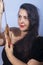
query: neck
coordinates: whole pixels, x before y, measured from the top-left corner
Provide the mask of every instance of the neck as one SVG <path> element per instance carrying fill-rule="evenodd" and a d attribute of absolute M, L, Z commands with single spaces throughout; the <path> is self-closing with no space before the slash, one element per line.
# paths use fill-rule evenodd
<path fill-rule="evenodd" d="M 25 31 L 21 31 L 21 36 L 25 36 L 28 32 L 27 31 L 23 32 Z"/>

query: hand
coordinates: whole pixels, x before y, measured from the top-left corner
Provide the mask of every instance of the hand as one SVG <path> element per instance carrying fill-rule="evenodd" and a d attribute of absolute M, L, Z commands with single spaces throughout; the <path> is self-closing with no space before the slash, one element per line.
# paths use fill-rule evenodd
<path fill-rule="evenodd" d="M 5 38 L 6 42 L 5 47 L 5 51 L 8 58 L 10 61 L 11 56 L 12 58 L 13 52 L 13 45 L 11 44 L 9 48 L 8 43 L 8 37 L 6 33 L 5 34 Z"/>
<path fill-rule="evenodd" d="M 11 40 L 11 43 L 14 44 L 16 40 L 15 41 L 15 36 L 13 32 L 11 31 L 9 31 L 9 35 Z"/>

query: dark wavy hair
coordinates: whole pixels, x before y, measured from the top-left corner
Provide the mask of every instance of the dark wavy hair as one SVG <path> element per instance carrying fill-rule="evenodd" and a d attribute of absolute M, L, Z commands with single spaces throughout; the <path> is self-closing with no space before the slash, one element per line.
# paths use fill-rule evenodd
<path fill-rule="evenodd" d="M 28 31 L 28 33 L 23 40 L 22 40 L 24 45 L 23 46 L 24 52 L 24 56 L 28 56 L 30 52 L 32 44 L 34 40 L 34 38 L 35 40 L 38 35 L 39 22 L 39 17 L 38 8 L 34 5 L 29 3 L 25 3 L 21 5 L 20 8 L 21 9 L 23 9 L 27 11 L 28 17 L 30 24 L 30 25 L 27 31 Z M 21 42 L 21 44 L 22 44 L 22 43 Z"/>
<path fill-rule="evenodd" d="M 17 47 L 17 50 L 19 52 L 20 51 L 20 53 L 23 55 L 22 57 L 20 56 L 19 57 L 21 57 L 21 60 L 22 58 L 25 58 L 26 61 L 27 63 L 27 59 L 26 58 L 28 58 L 29 59 L 30 56 L 29 55 L 31 53 L 32 44 L 34 40 L 37 36 L 38 35 L 38 27 L 39 27 L 39 14 L 38 13 L 37 7 L 31 4 L 28 3 L 25 3 L 20 6 L 20 9 L 25 9 L 27 11 L 28 17 L 30 23 L 30 25 L 27 31 L 28 31 L 28 34 L 26 34 L 26 36 L 22 39 L 17 42 L 17 46 L 16 47 Z M 24 59 L 23 60 L 24 61 Z M 16 44 L 15 44 L 16 45 Z M 18 56 L 18 55 L 17 56 Z"/>
<path fill-rule="evenodd" d="M 37 36 L 38 34 L 39 21 L 39 16 L 37 7 L 35 5 L 27 3 L 25 3 L 21 5 L 20 8 L 21 9 L 25 9 L 27 11 L 29 22 L 30 20 L 30 25 L 28 29 L 28 32 L 32 34 L 33 36 Z"/>

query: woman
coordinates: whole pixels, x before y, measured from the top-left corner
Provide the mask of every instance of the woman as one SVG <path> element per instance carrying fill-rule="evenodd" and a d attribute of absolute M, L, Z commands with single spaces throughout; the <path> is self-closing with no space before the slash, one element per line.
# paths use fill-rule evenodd
<path fill-rule="evenodd" d="M 9 35 L 11 39 L 11 44 L 9 48 L 8 43 L 8 37 L 6 33 L 5 31 L 5 37 L 6 43 L 4 48 L 2 52 L 3 65 L 41 65 L 39 64 L 43 63 L 43 46 L 42 41 L 43 43 L 43 37 L 38 36 L 38 32 L 39 22 L 39 15 L 37 9 L 38 8 L 33 5 L 28 3 L 25 3 L 21 5 L 18 13 L 18 22 L 20 33 L 20 35 L 18 36 L 14 36 L 16 35 L 12 33 L 14 32 L 9 31 Z"/>

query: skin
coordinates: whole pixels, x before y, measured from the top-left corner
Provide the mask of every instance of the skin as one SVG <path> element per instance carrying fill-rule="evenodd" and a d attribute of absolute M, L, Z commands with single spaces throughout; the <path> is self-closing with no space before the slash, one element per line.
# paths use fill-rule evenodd
<path fill-rule="evenodd" d="M 4 13 L 3 12 L 3 6 L 4 8 L 3 3 L 3 2 L 4 1 L 0 0 L 0 14 Z"/>
<path fill-rule="evenodd" d="M 21 31 L 21 36 L 17 37 L 15 37 L 13 33 L 10 31 L 9 30 L 9 35 L 11 39 L 11 43 L 13 43 L 9 46 L 11 47 L 9 49 L 8 42 L 8 37 L 5 31 L 5 34 L 4 32 L 6 42 L 5 47 L 5 51 L 8 58 L 12 65 L 41 65 L 40 62 L 39 62 L 34 59 L 30 59 L 27 63 L 27 64 L 16 58 L 13 54 L 13 44 L 16 44 L 14 43 L 24 37 L 27 33 L 28 32 L 23 32 L 28 29 L 29 25 L 28 14 L 27 16 L 27 11 L 23 9 L 20 9 L 18 13 L 18 24 Z M 25 25 L 23 27 L 19 26 L 21 25 Z"/>
<path fill-rule="evenodd" d="M 2 24 L 2 17 L 4 10 L 3 12 L 4 6 L 4 4 L 2 0 L 0 0 L 0 32 L 1 34 L 1 30 L 2 26 L 1 28 Z"/>
<path fill-rule="evenodd" d="M 12 64 L 13 65 L 40 65 L 40 62 L 36 61 L 37 60 L 32 59 L 27 62 L 27 64 L 23 62 L 16 58 L 13 54 L 13 44 L 10 45 L 10 49 L 8 46 L 8 38 L 7 40 L 8 37 L 6 33 L 5 32 L 5 37 L 6 41 L 5 48 L 6 54 L 9 60 Z M 18 15 L 18 21 L 19 27 L 21 31 L 21 36 L 19 37 L 23 38 L 21 37 L 27 34 L 27 32 L 23 32 L 27 29 L 28 29 L 29 24 L 29 20 L 28 19 L 26 10 L 22 9 L 20 9 Z M 24 27 L 19 26 L 21 25 L 24 25 Z M 14 36 L 13 33 L 12 36 Z"/>
<path fill-rule="evenodd" d="M 29 26 L 29 22 L 28 18 L 27 11 L 23 9 L 20 9 L 18 13 L 18 24 L 21 31 L 21 32 L 27 30 Z M 21 25 L 23 26 L 25 27 L 21 27 Z"/>

